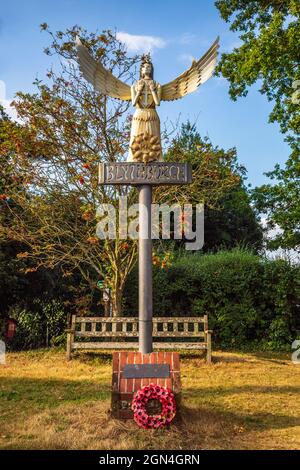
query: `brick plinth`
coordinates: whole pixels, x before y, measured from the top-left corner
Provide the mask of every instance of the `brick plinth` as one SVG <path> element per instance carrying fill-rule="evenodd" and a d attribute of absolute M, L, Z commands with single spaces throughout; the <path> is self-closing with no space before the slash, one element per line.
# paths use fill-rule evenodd
<path fill-rule="evenodd" d="M 144 354 L 137 352 L 132 352 L 122 351 L 113 353 L 112 372 L 112 416 L 119 419 L 133 419 L 133 413 L 130 406 L 135 392 L 144 386 L 153 383 L 171 389 L 175 395 L 177 404 L 179 406 L 181 388 L 179 354 L 176 352 L 153 352 L 149 354 Z M 123 370 L 126 364 L 169 364 L 170 368 L 170 378 L 136 378 L 130 379 L 124 378 Z"/>

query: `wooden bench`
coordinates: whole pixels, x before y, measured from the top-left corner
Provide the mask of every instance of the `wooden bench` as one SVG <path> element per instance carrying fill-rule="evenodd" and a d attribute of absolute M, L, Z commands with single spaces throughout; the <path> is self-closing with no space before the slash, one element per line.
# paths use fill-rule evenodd
<path fill-rule="evenodd" d="M 71 360 L 71 354 L 73 350 L 84 349 L 99 349 L 103 350 L 108 349 L 138 349 L 138 317 L 88 317 L 72 315 L 70 328 L 67 331 L 67 360 Z M 201 317 L 153 317 L 153 348 L 156 350 L 168 349 L 177 350 L 206 350 L 206 359 L 209 364 L 211 361 L 211 337 L 212 331 L 208 329 L 208 315 Z M 88 338 L 90 341 L 81 341 L 82 338 Z"/>

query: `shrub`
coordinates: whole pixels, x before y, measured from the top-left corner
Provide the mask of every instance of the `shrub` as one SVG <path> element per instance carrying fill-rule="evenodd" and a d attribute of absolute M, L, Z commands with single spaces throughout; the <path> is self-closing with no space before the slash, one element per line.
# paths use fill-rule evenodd
<path fill-rule="evenodd" d="M 18 305 L 14 307 L 10 310 L 10 317 L 16 319 L 17 323 L 17 329 L 14 338 L 8 342 L 9 348 L 18 350 L 23 349 L 30 349 L 48 346 L 63 344 L 65 340 L 66 314 L 62 304 L 55 299 L 47 303 L 35 298 L 33 302 L 33 308 L 30 310 Z"/>
<path fill-rule="evenodd" d="M 221 347 L 249 347 L 251 343 L 265 348 L 278 349 L 289 347 L 299 328 L 300 268 L 282 260 L 271 261 L 240 249 L 229 251 L 221 251 L 215 254 L 204 254 L 198 253 L 181 255 L 168 270 L 153 269 L 154 294 L 154 315 L 159 316 L 200 316 L 206 313 L 209 315 L 209 327 L 214 330 L 213 340 Z M 134 270 L 128 281 L 126 288 L 125 311 L 127 315 L 137 315 L 137 270 Z"/>

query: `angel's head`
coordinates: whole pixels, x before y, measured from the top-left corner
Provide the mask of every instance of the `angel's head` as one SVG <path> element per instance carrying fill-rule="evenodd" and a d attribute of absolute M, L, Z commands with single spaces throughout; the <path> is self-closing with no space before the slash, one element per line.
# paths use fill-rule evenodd
<path fill-rule="evenodd" d="M 140 78 L 149 78 L 153 79 L 154 70 L 153 65 L 151 61 L 150 54 L 146 54 L 148 55 L 143 55 L 141 59 L 140 72 Z"/>

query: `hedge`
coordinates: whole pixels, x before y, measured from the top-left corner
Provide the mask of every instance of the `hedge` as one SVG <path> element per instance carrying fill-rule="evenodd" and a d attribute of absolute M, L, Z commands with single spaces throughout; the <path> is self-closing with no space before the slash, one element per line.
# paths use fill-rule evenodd
<path fill-rule="evenodd" d="M 185 254 L 173 262 L 172 266 L 165 270 L 154 267 L 153 278 L 154 306 L 154 316 L 199 316 L 207 313 L 209 317 L 209 327 L 214 330 L 213 342 L 221 347 L 247 348 L 251 346 L 277 350 L 291 348 L 291 343 L 300 329 L 300 268 L 283 259 L 273 260 L 265 259 L 246 251 L 237 249 L 232 251 L 222 251 L 215 254 Z M 138 286 L 137 269 L 134 269 L 129 278 L 125 289 L 124 310 L 125 315 L 137 315 L 137 305 Z"/>

